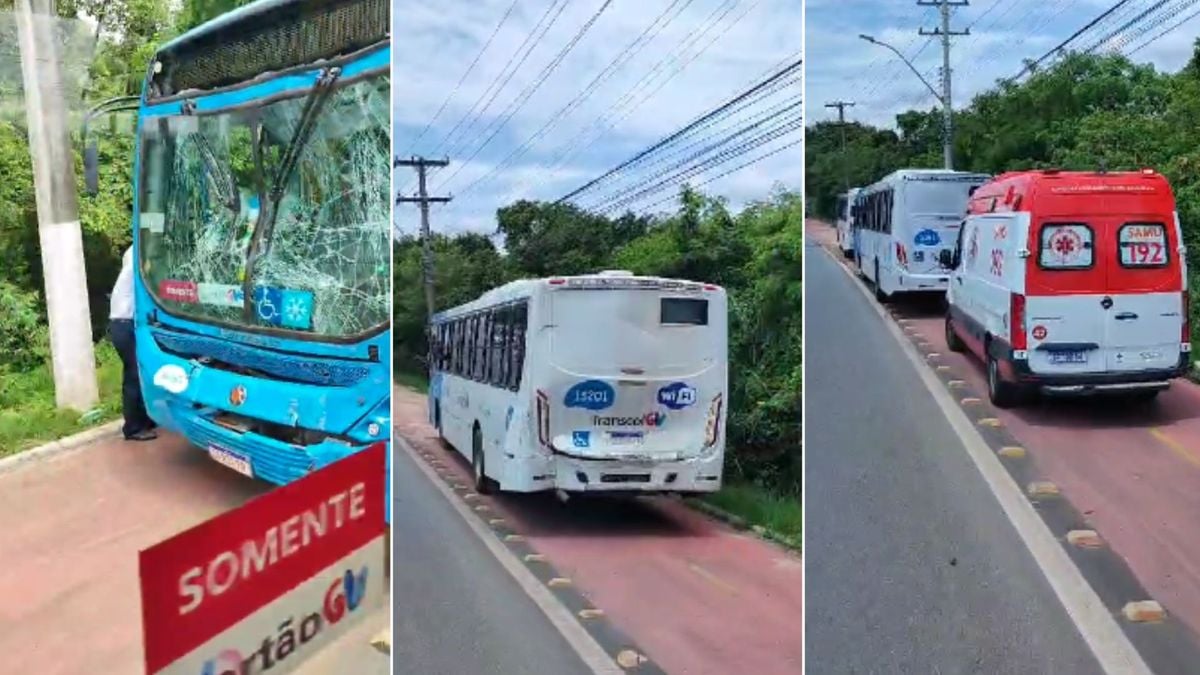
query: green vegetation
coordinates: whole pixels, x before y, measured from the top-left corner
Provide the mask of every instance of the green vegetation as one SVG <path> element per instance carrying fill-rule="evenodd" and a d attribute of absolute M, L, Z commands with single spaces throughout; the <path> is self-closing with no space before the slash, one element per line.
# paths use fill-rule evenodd
<path fill-rule="evenodd" d="M 638 273 L 712 282 L 727 288 L 730 306 L 730 411 L 727 430 L 729 481 L 749 483 L 782 500 L 799 501 L 801 481 L 801 405 L 802 207 L 799 195 L 782 191 L 733 215 L 721 201 L 684 188 L 677 211 L 666 217 L 643 218 L 628 214 L 613 219 L 582 211 L 573 206 L 521 201 L 497 210 L 498 233 L 504 236 L 506 252 L 501 253 L 486 235 L 435 236 L 436 295 L 439 310 L 462 303 L 511 279 L 623 269 Z M 420 243 L 409 237 L 395 243 L 393 337 L 398 373 L 425 373 L 424 306 L 421 283 Z M 751 503 L 735 490 L 728 502 L 734 506 Z"/>
<path fill-rule="evenodd" d="M 1200 43 L 1197 39 L 1193 58 L 1176 74 L 1159 73 L 1151 65 L 1139 65 L 1120 55 L 1068 55 L 1053 67 L 1037 73 L 1018 84 L 1002 84 L 976 97 L 969 106 L 955 113 L 955 168 L 989 173 L 1036 168 L 1132 170 L 1152 168 L 1166 175 L 1174 189 L 1188 253 L 1192 289 L 1200 278 L 1200 84 Z M 897 116 L 896 132 L 853 123 L 846 126 L 847 152 L 843 158 L 839 125 L 823 121 L 806 129 L 806 195 L 815 214 L 832 219 L 837 193 L 843 189 L 843 167 L 852 186 L 866 185 L 901 167 L 941 167 L 940 111 L 906 111 Z M 1196 317 L 1200 302 L 1193 292 L 1192 316 Z M 1193 328 L 1200 331 L 1200 323 L 1193 319 Z"/>
<path fill-rule="evenodd" d="M 47 362 L 49 355 L 46 313 L 31 164 L 24 107 L 19 95 L 6 98 L 19 104 L 0 107 L 0 259 L 0 456 L 74 432 L 118 414 L 120 363 L 104 337 L 108 313 L 108 296 L 120 267 L 121 255 L 131 240 L 133 133 L 130 119 L 115 119 L 99 126 L 100 189 L 96 197 L 82 196 L 82 157 L 77 155 L 80 207 L 93 334 L 96 342 L 102 400 L 100 416 L 88 415 L 82 422 L 77 412 L 55 410 L 52 379 Z M 55 5 L 59 17 L 72 20 L 85 15 L 99 19 L 98 41 L 89 67 L 82 106 L 77 100 L 71 104 L 72 119 L 78 121 L 84 108 L 111 97 L 139 93 L 153 48 L 190 26 L 241 4 L 247 0 L 183 0 L 177 16 L 172 16 L 167 0 L 59 0 Z M 0 43 L 14 47 L 4 58 L 11 58 L 17 45 L 12 21 L 0 25 Z M 16 94 L 21 81 L 0 81 L 0 93 Z M 0 12 L 12 11 L 12 0 L 0 0 Z M 4 69 L 6 73 L 20 73 L 16 67 Z M 80 149 L 77 130 L 72 135 Z"/>
<path fill-rule="evenodd" d="M 802 509 L 800 500 L 781 496 L 752 484 L 735 484 L 725 486 L 718 492 L 703 499 L 710 504 L 746 520 L 748 524 L 760 526 L 776 534 L 781 535 L 797 546 L 801 540 L 803 526 Z"/>
<path fill-rule="evenodd" d="M 400 386 L 405 387 L 423 394 L 428 392 L 428 378 L 424 375 L 415 372 L 397 371 L 393 377 L 393 383 Z"/>
<path fill-rule="evenodd" d="M 121 365 L 114 348 L 106 342 L 97 346 L 98 375 L 101 397 L 99 408 L 82 416 L 76 411 L 56 409 L 52 375 L 48 364 L 40 364 L 32 369 L 13 376 L 0 373 L 0 457 L 13 454 L 47 442 L 68 436 L 91 427 L 120 417 Z"/>

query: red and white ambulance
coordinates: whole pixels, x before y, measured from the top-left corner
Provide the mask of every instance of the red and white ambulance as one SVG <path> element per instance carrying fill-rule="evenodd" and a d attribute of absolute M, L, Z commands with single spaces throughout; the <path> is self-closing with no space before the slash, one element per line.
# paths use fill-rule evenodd
<path fill-rule="evenodd" d="M 1056 395 L 1124 391 L 1149 400 L 1184 373 L 1189 363 L 1190 337 L 1185 253 L 1173 195 L 1167 180 L 1155 171 L 1100 173 L 1042 170 L 1003 174 L 974 190 L 954 251 L 943 251 L 944 264 L 953 269 L 947 297 L 946 337 L 951 351 L 969 350 L 986 363 L 990 399 L 1000 407 L 1016 404 L 1035 390 Z"/>

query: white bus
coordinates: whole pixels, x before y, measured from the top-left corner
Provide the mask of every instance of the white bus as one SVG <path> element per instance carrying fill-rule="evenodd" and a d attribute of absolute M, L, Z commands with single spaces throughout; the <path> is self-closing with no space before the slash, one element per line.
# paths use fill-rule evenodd
<path fill-rule="evenodd" d="M 876 298 L 882 301 L 898 293 L 922 291 L 945 292 L 950 274 L 939 262 L 940 251 L 952 249 L 965 214 L 970 193 L 989 179 L 989 175 L 945 170 L 919 170 L 907 169 L 894 172 L 859 192 L 855 203 L 854 236 L 855 257 L 860 273 L 874 286 Z"/>
<path fill-rule="evenodd" d="M 429 393 L 430 420 L 442 438 L 472 462 L 477 492 L 554 490 L 563 498 L 572 493 L 702 493 L 720 489 L 724 459 L 728 348 L 726 292 L 715 285 L 611 271 L 591 275 L 515 281 L 490 291 L 474 301 L 437 314 L 433 319 L 432 371 Z"/>
<path fill-rule="evenodd" d="M 837 219 L 836 223 L 838 244 L 844 256 L 852 259 L 854 252 L 852 229 L 853 225 L 853 208 L 857 194 L 860 192 L 861 188 L 856 187 L 838 196 L 836 207 Z"/>

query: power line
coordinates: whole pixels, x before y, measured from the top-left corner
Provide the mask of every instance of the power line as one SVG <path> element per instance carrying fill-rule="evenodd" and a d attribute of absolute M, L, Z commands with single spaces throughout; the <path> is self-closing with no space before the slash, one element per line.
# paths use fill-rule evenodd
<path fill-rule="evenodd" d="M 690 166 L 685 162 L 673 168 L 671 173 L 648 185 L 644 182 L 636 188 L 614 196 L 591 210 L 605 213 L 625 207 L 638 201 L 651 194 L 656 193 L 745 154 L 752 150 L 787 134 L 803 130 L 803 114 L 797 114 L 770 129 L 735 146 L 726 149 Z"/>
<path fill-rule="evenodd" d="M 557 200 L 556 203 L 562 203 L 590 189 L 619 171 L 631 165 L 683 135 L 700 124 L 757 92 L 789 74 L 799 68 L 803 62 L 802 58 L 793 62 L 770 77 L 693 121 L 644 150 L 601 175 Z"/>
<path fill-rule="evenodd" d="M 558 122 L 575 110 L 594 93 L 602 83 L 610 78 L 623 66 L 640 52 L 642 48 L 676 18 L 693 0 L 673 0 L 638 37 L 628 45 L 577 94 L 574 98 L 561 108 L 537 131 L 486 174 L 469 184 L 459 195 L 466 194 L 478 185 L 484 182 L 521 157 L 530 148 L 533 143 L 543 137 Z M 680 1 L 685 1 L 677 13 L 658 26 Z M 653 29 L 654 33 L 647 37 Z"/>
<path fill-rule="evenodd" d="M 502 118 L 493 131 L 455 171 L 438 186 L 443 187 L 451 180 L 487 146 L 528 100 L 541 86 L 549 76 L 582 39 L 594 24 L 615 0 L 605 0 L 602 4 L 547 66 L 543 69 L 534 83 L 527 87 L 506 109 Z"/>
<path fill-rule="evenodd" d="M 684 70 L 748 13 L 749 10 L 738 17 L 670 73 L 655 88 L 633 103 L 633 98 L 643 89 L 643 85 L 656 77 L 662 65 L 669 61 L 681 61 L 683 55 L 726 16 L 732 11 L 736 2 L 719 15 L 720 7 L 711 14 L 700 30 L 686 38 L 678 48 L 680 56 L 669 55 L 658 62 L 655 67 L 592 124 L 589 129 L 583 130 L 551 160 L 552 171 L 556 170 L 577 154 L 592 147 L 608 131 L 635 111 L 648 100 L 653 97 L 672 79 Z M 758 4 L 757 0 L 750 10 Z"/>
<path fill-rule="evenodd" d="M 1127 4 L 1130 0 L 1118 0 L 1115 4 L 1090 21 L 1070 36 L 1051 49 L 1034 61 L 1028 64 L 1019 72 L 1008 80 L 1015 81 L 1021 77 L 1026 73 L 1035 69 L 1043 62 L 1058 52 L 1075 39 L 1123 6 Z"/>
<path fill-rule="evenodd" d="M 764 116 L 752 122 L 748 122 L 720 139 L 693 153 L 681 161 L 676 162 L 668 168 L 652 172 L 652 174 L 631 185 L 616 189 L 608 196 L 595 201 L 593 205 L 603 204 L 612 200 L 621 195 L 631 194 L 639 188 L 665 174 L 669 174 L 744 135 L 800 107 L 802 103 L 798 98 L 795 102 Z M 800 112 L 786 118 L 789 121 L 803 116 Z M 702 142 L 712 141 L 713 135 L 700 140 Z M 674 153 L 676 157 L 680 154 Z M 590 209 L 595 207 L 585 207 Z"/>
<path fill-rule="evenodd" d="M 414 148 L 430 129 L 440 116 L 447 106 L 449 102 L 457 92 L 478 63 L 520 0 L 514 0 L 502 17 L 471 63 L 464 72 L 452 91 L 448 94 L 437 111 L 417 137 L 412 142 Z"/>
<path fill-rule="evenodd" d="M 756 164 L 770 157 L 796 145 L 803 143 L 804 139 L 800 138 L 753 159 L 724 172 L 698 183 L 695 187 L 699 188 L 721 178 L 728 176 L 754 164 Z M 639 213 L 643 214 L 660 204 L 675 198 L 675 196 L 670 196 L 652 203 L 642 209 Z"/>
<path fill-rule="evenodd" d="M 450 142 L 465 121 L 470 119 L 471 123 L 464 132 L 468 131 L 485 112 L 499 93 L 526 60 L 561 14 L 566 5 L 566 0 L 552 0 L 551 4 L 546 10 L 522 43 L 511 56 L 500 73 L 483 92 L 468 111 L 434 149 L 434 152 Z M 493 92 L 477 116 L 474 112 L 489 92 Z M 543 25 L 557 6 L 558 10 L 543 29 Z M 513 67 L 513 60 L 523 53 L 518 63 Z"/>
<path fill-rule="evenodd" d="M 1161 38 L 1177 29 L 1183 24 L 1200 15 L 1200 9 L 1196 10 L 1179 21 L 1171 25 L 1148 40 L 1139 45 L 1127 53 L 1127 56 L 1131 56 L 1137 52 Z"/>

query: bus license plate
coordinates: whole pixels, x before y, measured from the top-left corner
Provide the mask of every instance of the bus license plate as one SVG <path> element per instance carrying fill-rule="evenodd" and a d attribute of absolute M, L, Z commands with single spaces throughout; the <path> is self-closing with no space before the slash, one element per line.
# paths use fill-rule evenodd
<path fill-rule="evenodd" d="M 1086 363 L 1086 353 L 1081 351 L 1059 351 L 1050 353 L 1050 360 L 1052 364 L 1063 364 Z"/>
<path fill-rule="evenodd" d="M 612 445 L 639 445 L 643 442 L 644 436 L 644 432 L 610 432 L 609 438 Z"/>
<path fill-rule="evenodd" d="M 207 449 L 210 456 L 213 460 L 248 477 L 253 477 L 253 473 L 249 459 L 242 454 L 213 445 L 209 445 Z"/>

